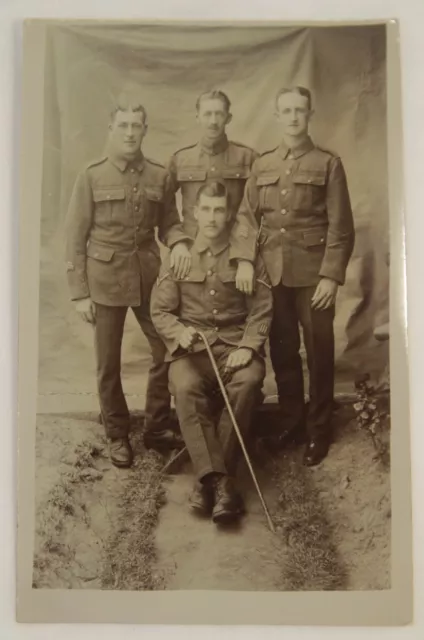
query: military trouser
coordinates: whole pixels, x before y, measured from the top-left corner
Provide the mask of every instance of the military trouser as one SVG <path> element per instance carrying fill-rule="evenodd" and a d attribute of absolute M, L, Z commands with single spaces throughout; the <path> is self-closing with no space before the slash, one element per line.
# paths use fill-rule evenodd
<path fill-rule="evenodd" d="M 314 310 L 310 303 L 317 287 L 287 287 L 281 284 L 273 288 L 274 309 L 270 335 L 270 354 L 276 381 L 283 424 L 282 431 L 288 431 L 306 428 L 309 437 L 327 436 L 330 432 L 334 393 L 334 330 L 333 325 L 335 310 L 334 306 L 325 310 Z M 300 352 L 300 340 L 299 323 L 302 327 L 309 374 L 309 407 L 307 415 L 305 411 L 303 370 Z"/>
<path fill-rule="evenodd" d="M 196 476 L 200 480 L 209 473 L 216 472 L 234 475 L 240 452 L 239 442 L 225 405 L 216 419 L 216 403 L 221 393 L 207 351 L 199 351 L 171 362 L 169 371 L 170 389 L 175 398 L 175 404 L 182 434 L 188 450 Z M 233 373 L 228 381 L 224 370 L 228 357 L 235 347 L 221 343 L 216 343 L 211 347 L 220 372 L 223 377 L 229 400 L 242 435 L 246 435 L 249 429 L 253 410 L 258 400 L 265 374 L 265 364 L 263 359 L 255 354 L 249 365 Z"/>
<path fill-rule="evenodd" d="M 121 349 L 125 320 L 128 308 L 123 306 L 115 307 L 96 304 L 95 344 L 97 367 L 97 381 L 102 419 L 108 437 L 115 438 L 123 437 L 128 434 L 130 421 L 128 408 L 123 391 L 121 379 Z M 148 375 L 145 408 L 145 420 L 146 428 L 150 430 L 160 430 L 168 426 L 170 415 L 170 395 L 168 385 L 168 374 L 169 364 L 164 362 L 166 348 L 156 332 L 150 317 L 149 304 L 143 304 L 132 309 L 139 324 L 151 347 L 152 362 Z"/>

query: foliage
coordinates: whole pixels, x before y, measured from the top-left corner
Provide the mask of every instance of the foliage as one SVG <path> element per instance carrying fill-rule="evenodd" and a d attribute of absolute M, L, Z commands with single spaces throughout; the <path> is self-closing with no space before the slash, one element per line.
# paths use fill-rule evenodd
<path fill-rule="evenodd" d="M 387 468 L 390 462 L 390 451 L 388 433 L 388 424 L 390 416 L 386 408 L 382 404 L 375 387 L 370 380 L 370 376 L 367 374 L 355 381 L 356 401 L 353 406 L 356 414 L 356 421 L 360 429 L 364 430 L 370 436 L 376 452 L 376 458 Z"/>

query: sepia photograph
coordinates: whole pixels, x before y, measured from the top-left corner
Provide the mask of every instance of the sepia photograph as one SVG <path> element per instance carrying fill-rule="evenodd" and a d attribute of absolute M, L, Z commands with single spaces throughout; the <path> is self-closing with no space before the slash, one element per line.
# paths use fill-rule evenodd
<path fill-rule="evenodd" d="M 31 531 L 18 520 L 30 543 L 25 548 L 27 586 L 34 598 L 57 591 L 79 592 L 80 602 L 94 592 L 108 592 L 109 615 L 118 619 L 118 592 L 205 592 L 291 594 L 394 592 L 393 491 L 402 486 L 405 509 L 403 553 L 405 596 L 409 594 L 410 549 L 408 415 L 400 425 L 392 422 L 393 385 L 392 246 L 402 247 L 403 222 L 397 211 L 391 212 L 388 32 L 386 23 L 317 25 L 165 22 L 69 21 L 27 21 L 27 31 L 38 30 L 42 49 L 25 49 L 41 62 L 37 152 L 26 143 L 38 192 L 26 195 L 35 227 L 20 226 L 36 248 L 28 273 L 32 274 L 35 373 L 31 447 L 25 443 L 28 468 L 21 461 L 19 483 L 30 504 Z M 399 427 L 405 440 L 402 483 L 393 472 L 393 436 Z M 406 357 L 400 336 L 398 380 Z M 32 286 L 21 277 L 21 293 Z M 24 613 L 29 622 L 38 614 Z"/>

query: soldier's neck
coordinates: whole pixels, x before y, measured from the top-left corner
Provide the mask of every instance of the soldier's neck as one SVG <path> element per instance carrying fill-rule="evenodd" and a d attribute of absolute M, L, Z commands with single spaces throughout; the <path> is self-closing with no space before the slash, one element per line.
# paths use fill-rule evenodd
<path fill-rule="evenodd" d="M 209 154 L 216 154 L 221 152 L 226 149 L 228 144 L 228 140 L 225 133 L 218 138 L 209 138 L 203 135 L 200 141 L 201 146 L 204 151 Z"/>
<path fill-rule="evenodd" d="M 288 149 L 295 149 L 305 144 L 305 142 L 309 139 L 309 135 L 310 134 L 306 133 L 299 136 L 297 136 L 283 135 L 283 142 Z"/>
<path fill-rule="evenodd" d="M 228 236 L 227 232 L 223 232 L 218 236 L 214 238 L 209 238 L 204 235 L 200 230 L 198 236 L 198 241 L 200 245 L 209 248 L 213 250 L 221 248 L 228 240 Z"/>

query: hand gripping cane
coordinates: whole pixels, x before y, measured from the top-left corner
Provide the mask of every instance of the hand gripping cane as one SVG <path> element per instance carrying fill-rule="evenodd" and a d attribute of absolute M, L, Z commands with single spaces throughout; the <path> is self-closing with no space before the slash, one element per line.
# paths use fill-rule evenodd
<path fill-rule="evenodd" d="M 249 456 L 245 447 L 241 433 L 236 420 L 223 382 L 220 374 L 212 351 L 206 337 L 202 331 L 196 331 L 204 343 L 218 382 L 229 414 L 241 447 L 247 464 L 266 516 L 270 530 L 275 534 L 275 529 L 270 515 L 255 475 Z"/>

